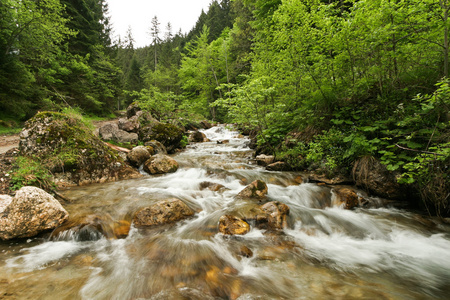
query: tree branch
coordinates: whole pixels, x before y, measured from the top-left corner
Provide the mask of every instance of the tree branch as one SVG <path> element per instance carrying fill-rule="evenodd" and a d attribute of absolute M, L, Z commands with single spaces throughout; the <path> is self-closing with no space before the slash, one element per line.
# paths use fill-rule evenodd
<path fill-rule="evenodd" d="M 404 150 L 416 152 L 422 153 L 435 155 L 440 156 L 446 156 L 443 154 L 441 154 L 434 152 L 419 150 L 412 149 L 401 146 L 397 144 L 394 145 L 403 150 Z"/>

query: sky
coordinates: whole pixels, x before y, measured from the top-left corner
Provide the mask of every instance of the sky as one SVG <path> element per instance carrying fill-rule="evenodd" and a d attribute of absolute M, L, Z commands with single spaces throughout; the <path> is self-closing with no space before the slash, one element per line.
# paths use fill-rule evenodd
<path fill-rule="evenodd" d="M 113 28 L 113 40 L 117 39 L 119 35 L 123 38 L 126 34 L 128 27 L 131 26 L 132 31 L 135 42 L 135 47 L 143 47 L 151 44 L 151 39 L 149 33 L 152 18 L 156 15 L 160 24 L 161 38 L 163 37 L 166 31 L 166 26 L 169 21 L 172 26 L 172 33 L 176 33 L 181 29 L 182 33 L 187 33 L 193 28 L 201 13 L 202 9 L 206 12 L 212 0 L 107 0 L 109 8 L 109 14 Z"/>

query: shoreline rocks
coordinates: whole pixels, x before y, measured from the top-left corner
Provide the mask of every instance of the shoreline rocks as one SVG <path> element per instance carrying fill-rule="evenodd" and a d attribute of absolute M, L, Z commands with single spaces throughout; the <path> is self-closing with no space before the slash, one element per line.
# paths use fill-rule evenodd
<path fill-rule="evenodd" d="M 31 237 L 36 235 L 43 231 L 53 229 L 62 224 L 69 217 L 68 213 L 54 197 L 43 190 L 36 187 L 27 186 L 20 189 L 13 198 L 0 200 L 5 204 L 5 201 L 10 202 L 3 206 L 3 210 L 0 213 L 0 239 L 5 240 L 16 238 L 22 238 Z"/>

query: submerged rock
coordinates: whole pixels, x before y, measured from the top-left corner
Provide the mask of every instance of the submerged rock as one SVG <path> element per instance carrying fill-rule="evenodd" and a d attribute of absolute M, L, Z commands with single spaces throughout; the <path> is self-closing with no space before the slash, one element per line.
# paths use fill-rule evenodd
<path fill-rule="evenodd" d="M 219 220 L 219 232 L 225 235 L 243 235 L 249 232 L 250 230 L 250 226 L 248 223 L 241 219 L 235 216 L 229 215 L 223 215 Z"/>
<path fill-rule="evenodd" d="M 134 219 L 134 225 L 137 227 L 152 226 L 166 224 L 175 222 L 186 218 L 194 215 L 194 211 L 190 208 L 182 201 L 176 198 L 167 200 L 160 201 L 149 207 L 144 208 L 140 210 L 135 214 Z"/>
<path fill-rule="evenodd" d="M 221 184 L 217 183 L 210 182 L 206 181 L 200 183 L 200 190 L 208 189 L 212 191 L 216 192 L 222 189 L 225 189 L 225 186 Z"/>
<path fill-rule="evenodd" d="M 238 197 L 247 198 L 251 198 L 260 200 L 264 199 L 267 195 L 268 191 L 268 188 L 265 182 L 260 180 L 255 180 L 241 191 L 239 192 Z"/>
<path fill-rule="evenodd" d="M 147 173 L 152 174 L 157 174 L 172 173 L 177 171 L 179 166 L 177 162 L 172 158 L 166 155 L 161 154 L 157 154 L 149 158 L 144 164 L 144 169 Z"/>
<path fill-rule="evenodd" d="M 55 228 L 64 222 L 68 217 L 68 213 L 54 197 L 43 190 L 36 187 L 23 187 L 16 193 L 15 197 L 11 199 L 10 203 L 0 213 L 0 239 L 5 240 L 16 238 L 32 237 L 43 231 Z"/>
<path fill-rule="evenodd" d="M 132 165 L 136 167 L 138 167 L 141 165 L 150 158 L 152 153 L 149 150 L 149 148 L 153 151 L 153 148 L 144 146 L 137 146 L 132 149 L 128 154 L 127 152 L 127 159 L 130 163 Z"/>

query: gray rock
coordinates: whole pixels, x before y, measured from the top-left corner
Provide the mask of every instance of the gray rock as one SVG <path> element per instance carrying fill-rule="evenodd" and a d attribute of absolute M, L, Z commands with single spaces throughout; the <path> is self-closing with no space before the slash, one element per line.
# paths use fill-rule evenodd
<path fill-rule="evenodd" d="M 134 116 L 130 118 L 120 118 L 118 121 L 118 125 L 119 129 L 129 132 L 137 133 L 140 127 L 140 123 L 138 119 L 138 116 Z"/>
<path fill-rule="evenodd" d="M 138 135 L 135 133 L 130 133 L 120 129 L 119 128 L 118 124 L 114 123 L 110 123 L 103 126 L 99 129 L 99 135 L 103 140 L 108 141 L 114 141 L 118 143 L 125 143 L 136 144 L 138 141 Z"/>
<path fill-rule="evenodd" d="M 138 142 L 138 134 L 136 133 L 130 133 L 122 130 L 118 130 L 113 136 L 113 141 L 115 141 L 118 143 L 124 143 L 137 144 Z"/>
<path fill-rule="evenodd" d="M 114 123 L 108 123 L 110 124 L 106 124 L 99 129 L 99 137 L 103 139 L 104 140 L 114 140 L 114 137 L 115 135 L 119 130 L 118 124 Z"/>
<path fill-rule="evenodd" d="M 43 190 L 36 187 L 24 187 L 18 191 L 13 199 L 4 209 L 0 216 L 0 239 L 5 240 L 16 238 L 32 237 L 43 231 L 55 228 L 64 222 L 68 217 L 68 213 L 55 198 Z"/>
<path fill-rule="evenodd" d="M 151 157 L 151 154 L 146 146 L 137 146 L 132 149 L 127 155 L 127 159 L 130 163 L 132 165 L 136 167 L 138 167 L 146 161 Z"/>

